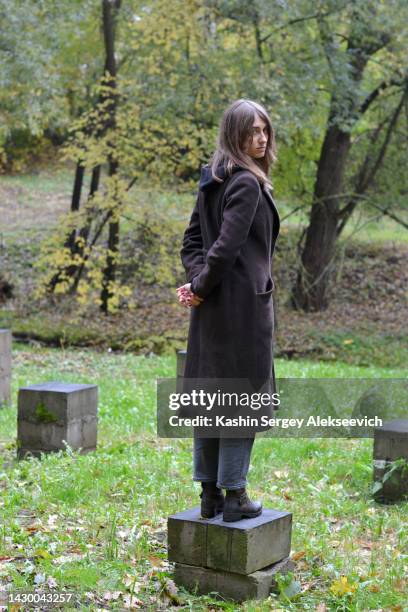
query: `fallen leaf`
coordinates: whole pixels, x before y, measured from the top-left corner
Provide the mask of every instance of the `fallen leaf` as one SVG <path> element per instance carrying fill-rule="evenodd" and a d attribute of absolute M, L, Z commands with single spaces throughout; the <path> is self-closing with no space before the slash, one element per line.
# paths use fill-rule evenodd
<path fill-rule="evenodd" d="M 174 582 L 174 581 L 166 577 L 163 582 L 164 587 L 160 594 L 164 599 L 168 598 L 173 605 L 182 605 L 182 601 L 178 595 L 178 588 Z"/>
<path fill-rule="evenodd" d="M 138 582 L 138 577 L 137 575 L 125 574 L 125 577 L 123 578 L 123 582 L 127 588 L 128 586 L 132 592 L 137 593 L 139 592 L 141 587 L 140 582 Z"/>
<path fill-rule="evenodd" d="M 299 551 L 295 553 L 294 553 L 291 558 L 294 561 L 296 561 L 300 559 L 306 555 L 306 552 L 304 551 Z"/>
<path fill-rule="evenodd" d="M 393 583 L 393 589 L 400 592 L 404 592 L 408 591 L 408 581 L 405 579 L 399 579 Z"/>
<path fill-rule="evenodd" d="M 30 534 L 36 533 L 38 531 L 43 530 L 42 526 L 40 525 L 33 525 L 25 527 L 27 528 L 24 529 Z"/>
<path fill-rule="evenodd" d="M 122 593 L 121 591 L 112 591 L 114 592 L 109 591 L 107 592 L 105 592 L 103 598 L 108 601 L 115 600 L 119 599 Z"/>
<path fill-rule="evenodd" d="M 54 588 L 58 586 L 58 584 L 55 578 L 51 576 L 49 576 L 47 580 L 47 584 L 49 588 Z"/>
<path fill-rule="evenodd" d="M 373 548 L 373 542 L 361 540 L 357 540 L 357 542 L 360 548 L 362 548 L 370 550 Z"/>
<path fill-rule="evenodd" d="M 123 605 L 125 609 L 140 608 L 144 606 L 144 605 L 143 601 L 134 596 L 130 594 L 125 594 L 123 597 Z"/>
<path fill-rule="evenodd" d="M 159 557 L 152 555 L 148 555 L 148 559 L 150 563 L 152 566 L 157 568 L 161 566 L 162 563 L 162 559 Z"/>
<path fill-rule="evenodd" d="M 283 478 L 287 478 L 289 474 L 289 471 L 287 470 L 276 470 L 272 473 L 279 479 Z"/>

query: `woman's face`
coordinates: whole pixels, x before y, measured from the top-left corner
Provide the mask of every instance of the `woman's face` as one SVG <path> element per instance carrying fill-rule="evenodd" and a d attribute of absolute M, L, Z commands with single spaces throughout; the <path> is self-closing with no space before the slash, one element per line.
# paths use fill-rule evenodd
<path fill-rule="evenodd" d="M 248 139 L 247 143 L 244 147 L 244 151 L 253 158 L 261 158 L 264 156 L 268 142 L 268 130 L 267 125 L 257 114 L 252 127 L 252 135 Z"/>

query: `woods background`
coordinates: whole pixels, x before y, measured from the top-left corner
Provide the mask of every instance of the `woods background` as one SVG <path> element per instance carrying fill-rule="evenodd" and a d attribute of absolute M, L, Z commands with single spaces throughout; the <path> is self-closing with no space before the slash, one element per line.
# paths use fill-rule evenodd
<path fill-rule="evenodd" d="M 398 363 L 403 349 L 398 340 L 406 304 L 407 184 L 407 96 L 406 41 L 408 10 L 406 2 L 299 1 L 295 2 L 197 0 L 137 2 L 130 0 L 0 1 L 1 28 L 0 115 L 0 199 L 1 325 L 13 327 L 15 335 L 60 344 L 98 344 L 115 348 L 160 352 L 184 345 L 188 314 L 177 304 L 175 288 L 185 280 L 178 254 L 182 235 L 194 202 L 200 169 L 212 152 L 222 111 L 234 98 L 247 97 L 263 103 L 272 117 L 278 148 L 278 162 L 272 169 L 274 193 L 283 221 L 275 265 L 278 350 L 284 355 L 311 354 L 352 359 L 355 351 L 362 362 L 375 346 L 390 345 Z"/>

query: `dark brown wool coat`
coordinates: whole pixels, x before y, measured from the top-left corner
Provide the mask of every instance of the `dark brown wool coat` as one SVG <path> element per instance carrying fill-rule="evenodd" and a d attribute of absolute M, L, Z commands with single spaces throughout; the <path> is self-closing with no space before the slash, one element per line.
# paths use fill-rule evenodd
<path fill-rule="evenodd" d="M 272 378 L 273 384 L 270 392 L 274 392 L 273 341 L 274 312 L 272 295 L 274 284 L 271 274 L 271 264 L 280 225 L 279 215 L 269 191 L 263 189 L 253 173 L 236 165 L 233 174 L 227 177 L 221 165 L 215 173 L 226 180 L 218 184 L 211 176 L 211 170 L 207 167 L 202 167 L 197 200 L 184 236 L 180 256 L 193 292 L 205 299 L 200 305 L 191 307 L 185 373 L 185 378 L 238 378 L 261 382 Z"/>

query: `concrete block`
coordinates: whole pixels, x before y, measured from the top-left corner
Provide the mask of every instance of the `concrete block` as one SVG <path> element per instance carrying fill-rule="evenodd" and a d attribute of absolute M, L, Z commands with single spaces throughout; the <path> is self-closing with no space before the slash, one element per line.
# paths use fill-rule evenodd
<path fill-rule="evenodd" d="M 2 353 L 0 353 L 0 378 L 3 376 L 12 374 L 11 373 L 11 353 L 7 353 L 6 351 Z"/>
<path fill-rule="evenodd" d="M 380 427 L 374 429 L 374 459 L 380 459 L 392 461 L 401 457 L 408 459 L 408 419 L 398 419 L 386 422 Z"/>
<path fill-rule="evenodd" d="M 408 419 L 397 419 L 384 423 L 382 427 L 375 428 L 374 433 L 373 460 L 373 472 L 374 482 L 382 482 L 382 487 L 378 490 L 375 496 L 378 501 L 397 501 L 408 497 Z M 384 476 L 392 470 L 393 462 L 401 458 L 407 462 L 406 466 L 394 470 L 390 477 L 385 479 L 383 483 Z"/>
<path fill-rule="evenodd" d="M 12 338 L 12 334 L 10 329 L 6 329 L 2 328 L 0 330 L 0 354 L 5 353 L 11 354 Z"/>
<path fill-rule="evenodd" d="M 84 415 L 82 418 L 70 421 L 68 425 L 67 437 L 67 441 L 70 446 L 74 448 L 81 446 L 88 448 L 95 448 L 97 440 L 97 417 L 90 415 Z"/>
<path fill-rule="evenodd" d="M 189 591 L 203 595 L 215 592 L 220 597 L 240 602 L 252 599 L 266 599 L 270 593 L 277 590 L 276 573 L 284 574 L 294 570 L 294 564 L 288 557 L 280 561 L 262 569 L 247 575 L 176 563 L 174 573 L 174 580 L 178 586 L 182 586 Z"/>
<path fill-rule="evenodd" d="M 168 560 L 179 563 L 247 575 L 286 558 L 290 554 L 292 517 L 291 513 L 268 508 L 264 508 L 262 513 L 259 517 L 252 519 L 244 519 L 232 523 L 224 522 L 221 514 L 213 519 L 202 519 L 200 515 L 200 506 L 168 517 Z"/>
<path fill-rule="evenodd" d="M 4 375 L 0 377 L 0 407 L 5 404 L 10 403 L 11 399 L 11 375 Z"/>
<path fill-rule="evenodd" d="M 5 403 L 9 403 L 11 399 L 11 357 L 12 337 L 11 330 L 5 329 L 0 329 L 0 406 Z"/>
<path fill-rule="evenodd" d="M 62 440 L 67 440 L 67 425 L 60 422 L 38 423 L 30 421 L 26 421 L 19 419 L 17 425 L 18 428 L 17 435 L 18 440 L 28 448 L 43 450 L 57 450 L 64 447 Z"/>
<path fill-rule="evenodd" d="M 97 415 L 97 407 L 98 389 L 96 385 L 66 383 L 57 381 L 52 381 L 25 387 L 20 387 L 18 395 L 18 412 L 19 418 L 29 421 L 38 422 L 38 409 L 41 413 L 41 405 L 58 420 L 65 422 L 79 418 L 85 415 Z"/>
<path fill-rule="evenodd" d="M 11 400 L 11 376 L 3 376 L 3 378 L 0 378 L 0 407 L 5 404 L 9 404 Z"/>
<path fill-rule="evenodd" d="M 187 351 L 183 349 L 184 350 L 178 350 L 176 351 L 177 359 L 177 376 L 179 377 L 183 377 L 184 375 L 185 370 L 185 366 Z"/>
<path fill-rule="evenodd" d="M 39 456 L 41 452 L 51 452 L 66 448 L 64 441 L 74 449 L 82 448 L 84 452 L 95 449 L 97 440 L 98 404 L 98 387 L 93 385 L 64 383 L 53 381 L 21 388 L 18 394 L 18 432 L 17 437 L 18 455 L 19 459 L 29 453 Z"/>

